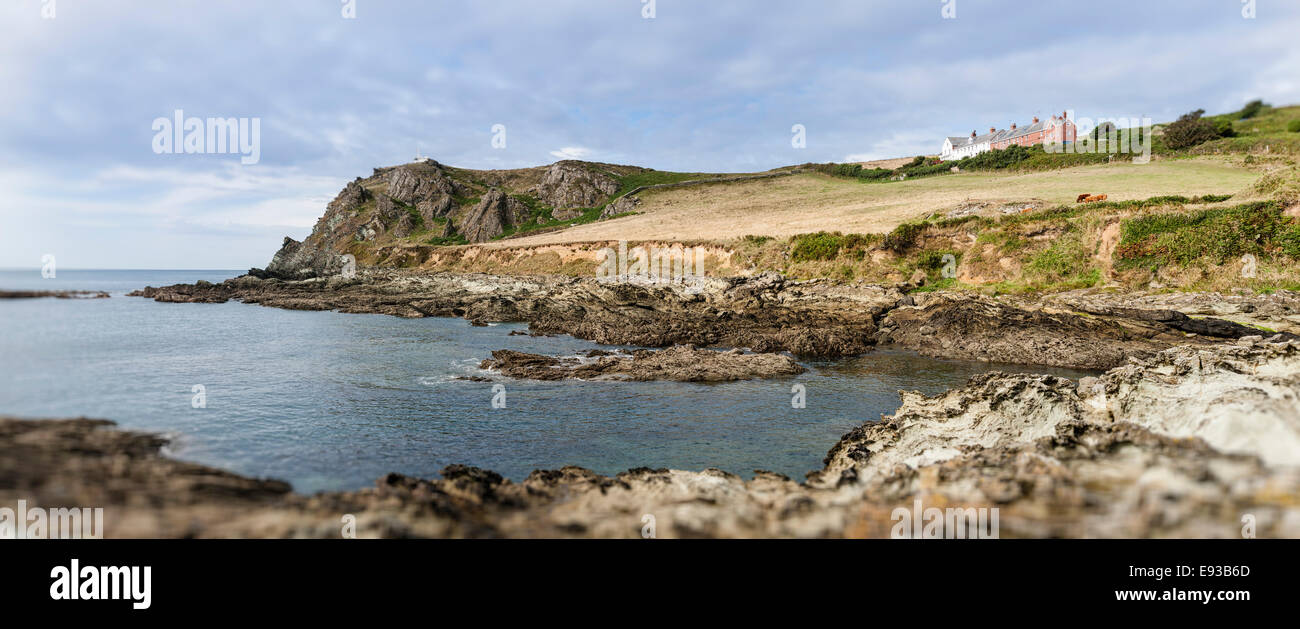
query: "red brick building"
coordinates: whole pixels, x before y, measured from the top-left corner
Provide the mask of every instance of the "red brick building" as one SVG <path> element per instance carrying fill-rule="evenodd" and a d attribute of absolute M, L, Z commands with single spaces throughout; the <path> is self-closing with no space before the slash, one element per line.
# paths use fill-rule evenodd
<path fill-rule="evenodd" d="M 987 134 L 981 135 L 972 132 L 969 137 L 947 137 L 940 157 L 946 161 L 970 157 L 994 149 L 1004 149 L 1013 144 L 1028 146 L 1050 142 L 1060 144 L 1076 142 L 1077 138 L 1077 127 L 1068 117 L 1067 112 L 1059 116 L 1053 115 L 1047 120 L 1041 120 L 1035 116 L 1029 125 L 1022 127 L 1013 122 L 1009 129 L 1001 130 L 990 128 Z"/>
<path fill-rule="evenodd" d="M 991 143 L 992 149 L 1003 149 L 1013 144 L 1018 144 L 1026 147 L 1044 143 L 1048 141 L 1059 143 L 1075 142 L 1077 138 L 1077 128 L 1064 112 L 1060 117 L 1054 115 L 1048 120 L 1041 121 L 1035 116 L 1030 125 L 1020 128 L 1016 123 L 1012 123 L 1010 129 L 1001 132 Z"/>

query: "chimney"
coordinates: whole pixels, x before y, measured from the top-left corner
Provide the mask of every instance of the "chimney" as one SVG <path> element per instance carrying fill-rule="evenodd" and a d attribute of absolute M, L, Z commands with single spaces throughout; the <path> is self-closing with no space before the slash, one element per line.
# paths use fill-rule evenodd
<path fill-rule="evenodd" d="M 991 134 L 995 133 L 996 131 L 996 129 L 992 127 L 990 127 L 989 132 Z"/>
<path fill-rule="evenodd" d="M 976 130 L 975 132 L 974 129 L 970 135 L 971 139 L 974 140 L 977 136 Z"/>
<path fill-rule="evenodd" d="M 1011 123 L 1010 128 L 1013 131 L 1017 129 L 1017 126 L 1015 122 Z"/>
<path fill-rule="evenodd" d="M 1035 124 L 1037 124 L 1039 122 L 1039 118 L 1036 116 L 1032 118 L 1032 122 Z"/>

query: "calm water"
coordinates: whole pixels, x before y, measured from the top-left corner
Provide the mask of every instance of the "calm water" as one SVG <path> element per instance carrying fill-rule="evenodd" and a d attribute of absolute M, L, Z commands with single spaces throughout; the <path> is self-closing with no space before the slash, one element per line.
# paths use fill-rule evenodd
<path fill-rule="evenodd" d="M 850 360 L 805 363 L 811 371 L 789 379 L 718 384 L 591 382 L 542 383 L 506 380 L 506 409 L 492 409 L 493 383 L 458 380 L 458 376 L 484 375 L 476 366 L 494 350 L 506 348 L 548 354 L 569 354 L 599 346 L 569 337 L 539 338 L 507 335 L 525 324 L 473 327 L 461 319 L 400 319 L 386 316 L 290 311 L 240 304 L 164 304 L 123 295 L 142 286 L 229 279 L 241 271 L 59 271 L 57 279 L 42 279 L 37 271 L 0 271 L 0 289 L 92 289 L 112 292 L 110 300 L 0 300 L 0 413 L 28 417 L 86 416 L 112 419 L 127 427 L 163 432 L 175 438 L 171 455 L 247 474 L 287 480 L 300 492 L 360 488 L 391 471 L 432 478 L 446 464 L 463 463 L 492 469 L 518 481 L 535 469 L 574 464 L 610 475 L 637 466 L 697 469 L 716 467 L 748 477 L 758 467 L 798 478 L 819 467 L 826 452 L 848 429 L 896 410 L 900 388 L 938 393 L 986 370 L 1046 371 L 1076 378 L 1084 373 L 928 359 L 904 353 L 878 352 Z M 791 389 L 796 382 L 806 386 L 807 408 L 791 409 Z M 193 385 L 206 387 L 206 408 L 192 408 Z"/>

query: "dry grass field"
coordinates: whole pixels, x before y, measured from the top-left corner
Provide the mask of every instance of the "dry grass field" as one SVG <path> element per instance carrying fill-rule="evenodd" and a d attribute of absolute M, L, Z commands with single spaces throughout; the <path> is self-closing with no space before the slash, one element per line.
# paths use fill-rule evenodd
<path fill-rule="evenodd" d="M 637 215 L 576 226 L 560 231 L 501 241 L 487 246 L 516 246 L 619 240 L 724 240 L 749 235 L 782 237 L 825 230 L 849 233 L 886 233 L 899 224 L 971 202 L 1029 202 L 1045 205 L 1072 203 L 1080 193 L 1107 194 L 1111 201 L 1136 200 L 1165 195 L 1235 194 L 1251 186 L 1261 174 L 1219 157 L 1154 161 L 1144 165 L 1121 163 L 1021 174 L 960 173 L 898 182 L 872 183 L 811 173 L 766 180 L 725 184 L 711 184 L 643 192 Z"/>

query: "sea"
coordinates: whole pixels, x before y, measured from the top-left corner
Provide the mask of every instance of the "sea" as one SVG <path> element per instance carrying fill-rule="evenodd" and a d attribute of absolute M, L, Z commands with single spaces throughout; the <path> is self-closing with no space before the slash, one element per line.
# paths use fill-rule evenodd
<path fill-rule="evenodd" d="M 362 488 L 390 472 L 435 479 L 443 467 L 456 463 L 483 467 L 519 482 L 534 470 L 576 465 L 609 475 L 637 467 L 695 470 L 714 467 L 748 478 L 760 468 L 802 480 L 846 431 L 897 410 L 901 389 L 936 395 L 988 370 L 1047 373 L 1078 379 L 1090 372 L 927 358 L 909 352 L 877 350 L 853 359 L 802 361 L 808 372 L 788 378 L 722 383 L 580 381 L 542 382 L 511 380 L 478 367 L 497 348 L 563 356 L 606 346 L 566 336 L 536 337 L 509 334 L 528 329 L 525 323 L 476 327 L 454 318 L 403 319 L 384 315 L 294 311 L 244 304 L 169 304 L 125 295 L 135 289 L 205 280 L 216 283 L 243 273 L 235 270 L 58 270 L 55 278 L 43 278 L 39 269 L 0 271 L 0 290 L 106 290 L 109 299 L 0 299 L 0 415 L 33 418 L 91 417 L 113 420 L 123 428 L 161 433 L 172 440 L 164 454 L 250 476 L 285 480 L 302 493 Z"/>

